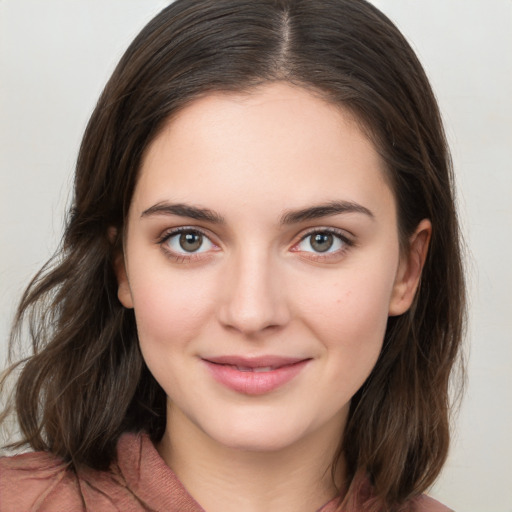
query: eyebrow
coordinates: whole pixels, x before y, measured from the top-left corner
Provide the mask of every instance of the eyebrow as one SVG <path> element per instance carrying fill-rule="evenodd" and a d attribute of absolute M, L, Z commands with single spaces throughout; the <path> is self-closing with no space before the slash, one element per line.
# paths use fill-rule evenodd
<path fill-rule="evenodd" d="M 281 224 L 287 225 L 325 217 L 345 213 L 360 213 L 368 216 L 372 219 L 375 218 L 374 214 L 367 208 L 357 203 L 349 201 L 333 201 L 328 203 L 311 207 L 298 210 L 287 211 L 281 218 Z"/>
<path fill-rule="evenodd" d="M 357 203 L 349 201 L 333 201 L 327 203 L 297 210 L 290 210 L 283 214 L 280 220 L 281 225 L 288 225 L 344 213 L 361 213 L 373 219 L 374 215 L 369 209 Z M 165 202 L 160 202 L 143 211 L 140 218 L 156 215 L 173 215 L 190 218 L 195 220 L 206 221 L 215 224 L 225 224 L 225 220 L 221 215 L 210 209 L 198 207 L 182 203 L 173 204 Z"/>
<path fill-rule="evenodd" d="M 174 215 L 191 218 L 196 220 L 205 221 L 216 224 L 224 224 L 225 222 L 224 218 L 220 215 L 212 210 L 181 203 L 175 204 L 171 204 L 166 202 L 162 202 L 154 205 L 142 212 L 141 218 L 156 215 Z"/>

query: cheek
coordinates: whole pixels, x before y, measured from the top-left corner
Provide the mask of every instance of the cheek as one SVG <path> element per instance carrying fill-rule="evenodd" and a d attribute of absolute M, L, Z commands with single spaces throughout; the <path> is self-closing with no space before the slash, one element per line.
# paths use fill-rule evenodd
<path fill-rule="evenodd" d="M 141 348 L 145 353 L 184 346 L 191 340 L 195 338 L 204 325 L 211 310 L 211 294 L 207 289 L 207 283 L 189 275 L 176 273 L 172 275 L 165 271 L 153 273 L 132 283 L 132 289 L 134 300 L 134 307 Z"/>
<path fill-rule="evenodd" d="M 211 317 L 211 291 L 206 289 L 206 284 L 181 273 L 171 274 L 164 269 L 160 272 L 156 272 L 142 280 L 138 279 L 133 285 L 134 306 L 140 347 L 145 362 L 150 371 L 167 395 L 176 398 L 192 395 L 196 392 L 187 385 L 194 370 L 189 364 L 195 360 L 196 340 L 201 339 Z"/>
<path fill-rule="evenodd" d="M 309 297 L 315 297 L 315 300 L 308 300 L 307 296 L 302 296 L 302 304 L 303 318 L 309 329 L 321 343 L 322 349 L 328 356 L 327 360 L 331 378 L 341 386 L 349 387 L 352 394 L 359 388 L 372 370 L 381 350 L 387 323 L 389 300 L 394 277 L 378 271 L 358 272 L 342 273 L 326 282 L 311 280 Z"/>
<path fill-rule="evenodd" d="M 377 337 L 382 336 L 387 322 L 389 303 L 392 287 L 392 279 L 375 272 L 368 271 L 357 274 L 351 273 L 341 273 L 326 282 L 312 280 L 307 287 L 308 291 L 306 295 L 299 289 L 295 290 L 297 295 L 302 295 L 302 307 L 305 317 L 309 319 L 311 323 L 331 334 L 340 333 L 378 333 Z M 362 342 L 363 340 L 350 336 L 346 341 Z"/>

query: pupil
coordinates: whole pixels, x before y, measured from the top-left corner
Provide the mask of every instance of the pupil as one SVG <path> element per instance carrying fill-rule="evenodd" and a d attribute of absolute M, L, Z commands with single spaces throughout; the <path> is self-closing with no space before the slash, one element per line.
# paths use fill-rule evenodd
<path fill-rule="evenodd" d="M 197 250 L 201 247 L 202 243 L 202 235 L 199 233 L 188 232 L 190 233 L 185 233 L 181 234 L 179 241 L 180 245 L 182 249 L 188 252 L 193 252 Z"/>
<path fill-rule="evenodd" d="M 318 252 L 324 252 L 328 250 L 332 247 L 333 243 L 333 235 L 328 233 L 316 233 L 311 239 L 310 243 L 313 249 Z"/>

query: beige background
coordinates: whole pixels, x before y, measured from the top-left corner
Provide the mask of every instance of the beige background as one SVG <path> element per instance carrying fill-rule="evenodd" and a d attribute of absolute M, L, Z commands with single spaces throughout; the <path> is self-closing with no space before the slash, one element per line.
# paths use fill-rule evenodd
<path fill-rule="evenodd" d="M 455 442 L 446 468 L 432 494 L 460 512 L 512 512 L 512 264 L 512 33 L 512 0 L 373 0 L 376 5 L 393 19 L 412 43 L 429 74 L 443 111 L 458 177 L 460 208 L 469 254 L 471 304 L 468 346 L 471 345 L 467 394 L 456 427 Z M 29 278 L 51 254 L 59 240 L 79 141 L 95 102 L 115 63 L 136 33 L 167 1 L 147 0 L 0 0 L 0 367 L 4 364 L 7 334 L 15 304 Z"/>

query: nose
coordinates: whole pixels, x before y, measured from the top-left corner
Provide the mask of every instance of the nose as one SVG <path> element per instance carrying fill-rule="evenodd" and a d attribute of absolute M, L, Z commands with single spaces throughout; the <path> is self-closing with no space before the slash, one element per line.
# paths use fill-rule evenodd
<path fill-rule="evenodd" d="M 246 251 L 249 253 L 239 255 L 230 262 L 229 269 L 223 277 L 221 285 L 224 289 L 223 298 L 218 308 L 219 322 L 227 328 L 235 330 L 247 336 L 253 336 L 263 332 L 282 327 L 287 324 L 290 318 L 290 314 L 278 267 L 269 254 Z"/>

